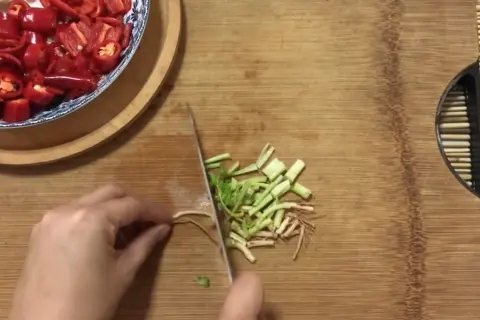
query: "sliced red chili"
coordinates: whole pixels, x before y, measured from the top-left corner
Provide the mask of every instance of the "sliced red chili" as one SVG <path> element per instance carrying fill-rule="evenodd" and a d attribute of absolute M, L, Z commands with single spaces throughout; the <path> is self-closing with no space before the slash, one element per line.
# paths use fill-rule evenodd
<path fill-rule="evenodd" d="M 5 12 L 0 12 L 0 38 L 5 39 L 19 39 L 20 37 L 20 32 L 19 23 L 17 19 L 13 17 L 12 17 Z"/>
<path fill-rule="evenodd" d="M 40 2 L 44 8 L 48 8 L 51 7 L 51 4 L 49 0 L 40 0 Z"/>
<path fill-rule="evenodd" d="M 123 0 L 124 10 L 125 14 L 126 13 L 131 10 L 132 6 L 132 1 L 130 0 Z"/>
<path fill-rule="evenodd" d="M 121 42 L 121 46 L 124 50 L 128 46 L 130 42 L 131 34 L 133 27 L 132 23 L 128 23 L 124 26 L 123 33 L 123 37 Z"/>
<path fill-rule="evenodd" d="M 61 41 L 60 34 L 64 32 L 69 28 L 69 24 L 63 23 L 57 25 L 54 39 L 53 43 L 61 44 Z"/>
<path fill-rule="evenodd" d="M 15 98 L 21 95 L 23 88 L 23 83 L 21 79 L 15 74 L 3 68 L 0 72 L 0 98 L 6 100 Z"/>
<path fill-rule="evenodd" d="M 57 88 L 51 87 L 45 87 L 47 91 L 48 91 L 54 95 L 59 96 L 59 95 L 63 95 L 65 92 L 66 91 Z"/>
<path fill-rule="evenodd" d="M 96 1 L 92 0 L 83 0 L 81 4 L 73 8 L 81 15 L 88 15 L 95 11 L 97 6 Z"/>
<path fill-rule="evenodd" d="M 6 122 L 12 123 L 16 122 L 25 121 L 29 119 L 31 115 L 30 105 L 28 100 L 23 98 L 5 102 L 4 106 L 3 115 L 3 120 Z"/>
<path fill-rule="evenodd" d="M 107 33 L 105 41 L 106 40 L 112 41 L 120 43 L 123 35 L 123 25 L 116 27 L 110 29 Z"/>
<path fill-rule="evenodd" d="M 22 0 L 14 0 L 9 3 L 7 11 L 8 15 L 17 19 L 21 19 L 24 13 L 30 6 L 28 3 Z"/>
<path fill-rule="evenodd" d="M 53 87 L 68 90 L 76 89 L 85 91 L 86 92 L 90 92 L 96 89 L 97 84 L 94 78 L 90 76 L 83 75 L 79 75 L 74 73 L 68 74 L 61 74 L 49 75 L 45 76 L 45 84 Z"/>
<path fill-rule="evenodd" d="M 105 7 L 104 0 L 96 0 L 96 7 L 95 11 L 94 11 L 89 15 L 91 16 L 95 18 L 95 17 L 99 17 L 102 16 L 105 10 Z"/>
<path fill-rule="evenodd" d="M 119 43 L 106 40 L 101 45 L 96 47 L 92 53 L 92 60 L 95 64 L 96 68 L 100 71 L 104 73 L 108 72 L 114 69 L 118 65 L 121 51 L 121 47 Z"/>
<path fill-rule="evenodd" d="M 97 22 L 96 22 L 92 29 L 91 35 L 90 35 L 86 49 L 86 52 L 90 53 L 94 48 L 102 43 L 106 38 L 108 32 L 112 27 L 109 25 L 99 21 Z"/>
<path fill-rule="evenodd" d="M 80 6 L 84 0 L 65 0 L 65 3 L 73 7 L 74 6 Z"/>
<path fill-rule="evenodd" d="M 0 49 L 0 53 L 8 53 L 15 54 L 19 52 L 25 47 L 26 43 L 26 39 L 27 37 L 25 33 L 24 32 L 22 36 L 15 46 L 11 47 L 7 47 L 3 48 Z"/>
<path fill-rule="evenodd" d="M 91 35 L 93 25 L 92 25 L 90 20 L 85 19 L 81 19 L 76 25 L 79 32 L 81 32 L 86 39 L 88 44 L 88 41 Z"/>
<path fill-rule="evenodd" d="M 25 11 L 21 23 L 24 30 L 34 31 L 39 32 L 44 34 L 48 34 L 55 30 L 57 23 L 57 15 L 55 11 L 49 8 L 30 8 Z"/>
<path fill-rule="evenodd" d="M 36 70 L 32 70 L 26 74 L 26 80 L 28 80 L 34 83 L 34 84 L 38 84 L 43 85 L 44 83 L 44 76 L 40 71 Z"/>
<path fill-rule="evenodd" d="M 82 54 L 79 54 L 75 59 L 73 62 L 73 67 L 74 65 L 75 70 L 82 71 L 82 70 L 85 71 L 89 70 L 89 65 L 90 61 Z"/>
<path fill-rule="evenodd" d="M 0 48 L 8 48 L 17 46 L 19 44 L 20 40 L 16 39 L 0 39 Z"/>
<path fill-rule="evenodd" d="M 59 44 L 53 43 L 51 43 L 47 45 L 49 53 L 51 60 L 55 60 L 63 57 L 67 54 L 64 48 Z"/>
<path fill-rule="evenodd" d="M 45 106 L 49 104 L 50 104 L 54 97 L 54 94 L 49 91 L 46 87 L 39 84 L 36 84 L 32 82 L 29 82 L 26 86 L 23 91 L 23 96 L 31 102 L 32 102 L 40 106 Z"/>
<path fill-rule="evenodd" d="M 75 71 L 74 61 L 67 57 L 63 57 L 61 58 L 56 59 L 58 60 L 53 61 L 51 65 L 47 68 L 46 74 L 48 75 L 55 74 L 67 74 Z"/>
<path fill-rule="evenodd" d="M 40 33 L 32 31 L 25 31 L 24 33 L 26 37 L 26 44 L 46 44 L 46 40 L 44 36 Z"/>
<path fill-rule="evenodd" d="M 123 21 L 119 19 L 112 17 L 99 17 L 94 20 L 99 21 L 105 23 L 111 26 L 116 27 L 123 25 Z"/>
<path fill-rule="evenodd" d="M 49 64 L 49 54 L 48 50 L 47 45 L 43 44 L 30 44 L 26 49 L 23 58 L 24 65 L 26 70 L 32 70 L 37 69 L 41 71 L 45 71 Z"/>
<path fill-rule="evenodd" d="M 123 1 L 121 0 L 105 0 L 105 6 L 107 10 L 112 16 L 117 16 L 115 15 L 126 13 L 125 7 Z"/>
<path fill-rule="evenodd" d="M 86 91 L 78 89 L 72 89 L 74 90 L 70 90 L 66 95 L 66 99 L 68 100 L 72 100 L 77 98 L 87 93 Z"/>
<path fill-rule="evenodd" d="M 58 35 L 65 49 L 74 57 L 75 57 L 84 49 L 85 45 L 72 28 L 68 28 L 64 31 L 59 33 Z"/>
<path fill-rule="evenodd" d="M 61 0 L 49 0 L 49 1 L 53 7 L 54 6 L 69 16 L 73 18 L 79 18 L 77 11 L 63 1 Z"/>
<path fill-rule="evenodd" d="M 23 67 L 21 61 L 16 57 L 11 54 L 5 53 L 0 53 L 0 64 L 4 66 L 6 65 L 8 66 L 12 66 L 19 69 L 19 70 L 23 70 Z"/>
<path fill-rule="evenodd" d="M 70 27 L 78 38 L 81 43 L 82 43 L 83 47 L 87 45 L 88 41 L 88 39 L 85 34 L 82 33 L 78 27 L 76 23 L 72 23 L 71 22 Z"/>

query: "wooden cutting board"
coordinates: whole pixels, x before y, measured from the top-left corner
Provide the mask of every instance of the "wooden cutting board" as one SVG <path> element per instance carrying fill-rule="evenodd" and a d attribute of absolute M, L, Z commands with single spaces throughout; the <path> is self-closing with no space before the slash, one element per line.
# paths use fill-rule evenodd
<path fill-rule="evenodd" d="M 229 151 L 245 163 L 254 158 L 267 141 L 277 146 L 279 157 L 290 163 L 298 156 L 307 162 L 307 170 L 301 180 L 315 192 L 317 209 L 325 215 L 307 249 L 294 264 L 290 259 L 294 245 L 280 245 L 272 250 L 255 251 L 259 261 L 253 267 L 236 254 L 235 265 L 239 270 L 254 269 L 264 278 L 269 306 L 277 310 L 281 319 L 410 319 L 478 319 L 480 284 L 480 201 L 458 184 L 441 159 L 436 143 L 434 117 L 439 97 L 452 77 L 478 56 L 474 0 L 394 0 L 320 1 L 298 0 L 260 1 L 185 0 L 186 42 L 182 67 L 171 80 L 171 93 L 164 92 L 145 116 L 131 129 L 100 149 L 64 163 L 37 168 L 2 171 L 0 191 L 0 284 L 0 315 L 6 317 L 10 296 L 24 258 L 30 228 L 46 209 L 70 200 L 103 183 L 118 181 L 162 204 L 170 211 L 199 206 L 205 194 L 186 116 L 181 106 L 189 103 L 195 111 L 204 147 L 208 155 Z M 187 226 L 177 228 L 160 266 L 150 261 L 122 305 L 117 319 L 214 319 L 226 289 L 226 272 L 215 251 L 201 233 Z M 207 290 L 196 287 L 191 280 L 197 273 L 211 277 L 213 286 Z"/>

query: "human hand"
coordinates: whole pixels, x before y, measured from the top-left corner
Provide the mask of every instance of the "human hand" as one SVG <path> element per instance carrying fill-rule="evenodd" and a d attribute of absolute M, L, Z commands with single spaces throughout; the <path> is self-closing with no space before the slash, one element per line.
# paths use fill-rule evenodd
<path fill-rule="evenodd" d="M 260 318 L 263 305 L 264 294 L 262 282 L 258 276 L 252 273 L 243 273 L 238 276 L 231 287 L 228 294 L 219 316 L 219 320 L 255 320 Z"/>
<path fill-rule="evenodd" d="M 66 206 L 58 208 L 45 214 L 42 220 L 33 229 L 23 272 L 16 289 L 9 320 L 37 319 L 38 320 L 76 319 L 106 320 L 112 316 L 119 301 L 133 280 L 138 269 L 157 243 L 167 238 L 170 228 L 170 217 L 160 213 L 150 205 L 129 195 L 120 187 L 108 186 L 99 189 Z M 116 237 L 120 228 L 131 225 L 137 221 L 152 221 L 154 226 L 143 232 L 122 250 L 115 250 Z"/>

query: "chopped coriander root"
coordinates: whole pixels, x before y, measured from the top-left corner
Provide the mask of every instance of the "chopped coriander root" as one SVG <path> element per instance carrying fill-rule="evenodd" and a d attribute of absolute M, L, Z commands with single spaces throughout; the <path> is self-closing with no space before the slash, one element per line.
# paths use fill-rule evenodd
<path fill-rule="evenodd" d="M 305 228 L 303 225 L 300 229 L 300 236 L 297 245 L 296 249 L 292 258 L 294 260 L 296 260 L 298 256 L 300 250 L 303 243 L 303 242 L 305 235 Z"/>
<path fill-rule="evenodd" d="M 300 177 L 306 166 L 305 162 L 298 158 L 290 168 L 278 158 L 271 159 L 276 149 L 268 143 L 255 162 L 242 168 L 239 161 L 232 161 L 228 167 L 219 161 L 231 159 L 230 153 L 226 153 L 205 161 L 206 169 L 215 164 L 209 173 L 209 179 L 218 208 L 225 214 L 227 226 L 230 230 L 225 233 L 227 247 L 241 251 L 250 262 L 254 263 L 256 260 L 249 248 L 268 247 L 274 247 L 278 240 L 286 241 L 300 235 L 293 257 L 294 261 L 298 256 L 307 233 L 313 233 L 316 227 L 308 220 L 314 213 L 314 207 L 291 200 L 287 201 L 282 199 L 288 195 L 297 195 L 305 201 L 312 197 L 312 191 L 299 183 Z"/>
<path fill-rule="evenodd" d="M 191 210 L 187 210 L 185 211 L 181 211 L 177 213 L 172 217 L 174 221 L 180 219 L 181 217 L 188 216 L 204 216 L 212 218 L 212 215 L 206 212 L 200 211 Z"/>
<path fill-rule="evenodd" d="M 198 286 L 205 288 L 209 288 L 210 286 L 210 279 L 208 277 L 202 276 L 196 276 L 194 280 Z"/>
<path fill-rule="evenodd" d="M 264 247 L 275 247 L 278 241 L 288 241 L 299 235 L 298 240 L 292 259 L 296 260 L 306 239 L 315 231 L 315 225 L 309 220 L 315 215 L 313 206 L 291 200 L 287 201 L 281 199 L 288 195 L 297 195 L 305 201 L 312 197 L 312 191 L 298 182 L 300 177 L 306 166 L 302 160 L 296 160 L 289 169 L 279 158 L 270 159 L 276 149 L 268 143 L 262 151 L 255 163 L 242 168 L 239 161 L 232 162 L 228 167 L 224 165 L 223 161 L 231 159 L 231 155 L 227 153 L 216 156 L 205 161 L 205 167 L 210 170 L 208 174 L 210 183 L 218 209 L 226 216 L 225 223 L 229 230 L 224 233 L 226 248 L 240 250 L 247 260 L 254 264 L 257 260 L 250 249 Z M 212 214 L 201 211 L 189 210 L 176 213 L 173 217 L 174 224 L 192 224 L 199 228 L 218 246 L 217 240 L 201 223 L 193 219 L 203 217 L 213 219 Z M 252 173 L 256 174 L 244 177 L 238 177 Z"/>
<path fill-rule="evenodd" d="M 226 246 L 229 248 L 233 248 L 238 250 L 242 252 L 247 259 L 252 263 L 256 263 L 256 259 L 251 252 L 245 245 L 231 239 L 227 239 L 226 242 Z"/>
<path fill-rule="evenodd" d="M 188 224 L 188 223 L 192 224 L 196 226 L 204 233 L 205 233 L 214 244 L 217 245 L 217 241 L 210 233 L 207 229 L 198 222 L 192 219 L 186 218 L 183 219 L 185 220 L 176 220 L 172 223 L 175 224 Z"/>

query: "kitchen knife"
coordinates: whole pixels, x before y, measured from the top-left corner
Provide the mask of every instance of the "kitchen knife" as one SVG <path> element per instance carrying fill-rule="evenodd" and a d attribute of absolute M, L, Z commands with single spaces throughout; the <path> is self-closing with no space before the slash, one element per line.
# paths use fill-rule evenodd
<path fill-rule="evenodd" d="M 215 222 L 216 228 L 218 232 L 218 240 L 223 258 L 227 269 L 227 273 L 230 283 L 234 282 L 233 281 L 233 273 L 229 259 L 227 250 L 223 234 L 219 217 L 219 213 L 212 194 L 208 177 L 208 174 L 205 167 L 204 162 L 203 154 L 194 116 L 192 110 L 188 105 L 188 109 L 191 123 L 192 130 L 194 135 L 197 152 L 199 158 L 205 184 L 208 194 L 213 212 L 213 217 L 212 217 Z"/>

